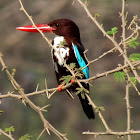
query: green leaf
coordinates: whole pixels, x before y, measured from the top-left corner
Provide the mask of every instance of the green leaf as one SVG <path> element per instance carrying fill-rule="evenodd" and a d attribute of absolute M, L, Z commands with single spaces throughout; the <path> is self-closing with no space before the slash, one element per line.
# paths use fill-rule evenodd
<path fill-rule="evenodd" d="M 5 128 L 5 132 L 14 132 L 15 130 L 13 126 L 12 126 L 8 128 Z"/>
<path fill-rule="evenodd" d="M 114 75 L 114 77 L 116 81 L 120 81 L 121 83 L 125 80 L 126 74 L 123 72 L 115 72 Z"/>
<path fill-rule="evenodd" d="M 139 61 L 140 59 L 140 53 L 134 53 L 130 55 L 130 60 L 133 61 Z"/>
<path fill-rule="evenodd" d="M 84 91 L 89 94 L 89 90 L 88 90 L 84 88 Z"/>
<path fill-rule="evenodd" d="M 83 91 L 85 89 L 82 87 L 80 88 L 76 88 L 77 92 L 75 94 L 77 95 Z"/>
<path fill-rule="evenodd" d="M 63 40 L 65 41 L 60 41 L 59 45 L 58 43 L 59 47 L 65 47 L 63 46 L 68 45 L 65 39 Z"/>
<path fill-rule="evenodd" d="M 85 96 L 83 91 L 84 89 L 84 87 L 80 87 L 82 88 L 76 88 L 77 92 L 75 93 L 76 95 L 81 94 L 82 99 L 85 99 Z"/>
<path fill-rule="evenodd" d="M 83 78 L 84 74 L 82 70 L 84 68 L 79 67 L 81 68 L 76 68 L 76 64 L 74 63 L 70 63 L 69 68 L 74 71 L 75 75 L 74 79 L 75 78 Z M 66 75 L 68 76 L 62 76 L 60 79 L 60 81 L 64 81 L 62 82 L 65 86 L 65 83 L 67 85 L 70 81 L 72 78 L 72 76 L 70 75 Z M 68 69 L 67 71 L 69 71 Z"/>
<path fill-rule="evenodd" d="M 136 46 L 139 46 L 140 44 L 140 42 L 136 41 L 137 39 L 138 41 L 138 38 L 134 39 L 135 38 L 132 38 L 127 41 L 129 42 L 128 46 L 134 48 L 135 50 Z"/>
<path fill-rule="evenodd" d="M 82 72 L 83 68 L 81 67 L 77 68 L 75 63 L 70 63 L 69 68 L 70 66 L 70 69 L 74 71 L 75 75 L 75 78 L 83 78 L 84 74 L 85 75 L 83 71 Z M 68 69 L 67 71 L 69 71 Z M 63 78 L 62 80 L 64 80 Z"/>
<path fill-rule="evenodd" d="M 76 77 L 82 78 L 85 74 L 83 73 L 76 73 Z"/>
<path fill-rule="evenodd" d="M 19 140 L 32 140 L 29 138 L 33 137 L 28 134 L 25 134 L 25 135 L 19 138 Z"/>
<path fill-rule="evenodd" d="M 96 113 L 100 111 L 100 110 L 105 111 L 105 108 L 103 107 L 96 107 L 95 111 Z"/>
<path fill-rule="evenodd" d="M 74 63 L 70 63 L 70 65 L 68 65 L 71 70 L 74 70 L 76 66 L 76 64 Z M 70 71 L 68 69 L 65 71 Z"/>
<path fill-rule="evenodd" d="M 94 16 L 94 18 L 96 18 L 100 16 L 99 13 L 96 13 Z"/>
<path fill-rule="evenodd" d="M 85 95 L 82 91 L 81 94 L 82 99 L 85 99 Z"/>
<path fill-rule="evenodd" d="M 1 110 L 0 109 L 0 113 L 3 113 L 5 111 Z"/>
<path fill-rule="evenodd" d="M 119 32 L 118 31 L 118 29 L 119 28 L 116 27 L 112 28 L 112 32 L 115 33 Z"/>
<path fill-rule="evenodd" d="M 77 66 L 76 65 L 75 63 L 70 63 L 69 67 L 71 68 L 69 69 L 73 69 Z"/>
<path fill-rule="evenodd" d="M 87 5 L 88 1 L 89 0 L 85 0 L 85 5 Z"/>
<path fill-rule="evenodd" d="M 134 78 L 136 77 L 130 77 L 130 79 L 136 86 L 137 80 Z"/>
<path fill-rule="evenodd" d="M 16 72 L 16 69 L 12 69 L 12 71 L 11 76 L 12 74 L 13 78 Z"/>
<path fill-rule="evenodd" d="M 81 67 L 79 68 L 75 68 L 74 71 L 76 73 L 76 77 L 82 78 L 85 74 L 84 73 L 82 70 L 84 68 Z"/>
<path fill-rule="evenodd" d="M 85 99 L 85 93 L 89 94 L 89 91 L 83 87 L 79 87 L 81 88 L 76 88 L 77 92 L 75 93 L 76 95 L 81 94 L 82 99 Z"/>
<path fill-rule="evenodd" d="M 62 82 L 65 86 L 65 83 L 67 85 L 70 81 L 72 77 L 71 75 L 66 75 L 68 76 L 62 76 L 60 79 L 60 81 L 64 81 Z"/>
<path fill-rule="evenodd" d="M 112 34 L 112 35 L 117 33 L 118 32 L 118 28 L 116 27 L 111 28 L 111 31 L 109 31 L 105 32 L 108 34 Z"/>

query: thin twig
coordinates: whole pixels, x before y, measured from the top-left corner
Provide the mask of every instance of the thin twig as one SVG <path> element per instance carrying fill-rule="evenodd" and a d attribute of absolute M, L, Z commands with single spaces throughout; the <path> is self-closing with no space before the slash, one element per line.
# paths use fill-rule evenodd
<path fill-rule="evenodd" d="M 130 66 L 128 64 L 120 67 L 118 67 L 115 69 L 101 73 L 102 74 L 98 74 L 95 76 L 91 77 L 87 79 L 79 79 L 80 82 L 85 82 L 86 83 L 92 81 L 90 80 L 94 80 L 108 75 L 114 73 L 118 71 L 120 71 L 124 68 L 128 68 Z M 136 62 L 137 66 L 138 65 L 140 64 L 140 61 Z M 134 62 L 133 65 L 135 66 Z"/>
<path fill-rule="evenodd" d="M 107 132 L 111 131 L 104 118 L 103 115 L 102 115 L 100 110 L 97 111 L 97 112 L 101 120 L 104 125 L 105 129 L 106 127 Z M 89 95 L 86 94 L 86 96 L 88 99 L 89 100 L 89 104 L 92 105 L 95 110 L 97 109 L 97 107 L 94 103 L 90 98 Z"/>
<path fill-rule="evenodd" d="M 67 88 L 66 90 L 67 92 L 72 99 L 74 99 L 73 95 L 71 93 Z"/>
<path fill-rule="evenodd" d="M 11 136 L 13 135 L 10 135 L 5 132 L 1 129 L 0 130 L 0 136 L 2 134 L 9 138 L 11 140 L 16 140 Z"/>

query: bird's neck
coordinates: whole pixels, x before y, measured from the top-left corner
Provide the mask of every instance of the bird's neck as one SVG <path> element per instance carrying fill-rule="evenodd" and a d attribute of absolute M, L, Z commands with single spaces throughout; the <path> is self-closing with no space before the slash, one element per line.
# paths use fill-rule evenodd
<path fill-rule="evenodd" d="M 53 54 L 57 59 L 59 65 L 62 66 L 63 64 L 62 58 L 65 62 L 65 60 L 69 55 L 70 48 L 69 47 L 64 37 L 62 36 L 55 36 L 54 40 L 53 41 L 53 45 L 55 49 L 54 51 L 53 49 Z"/>
<path fill-rule="evenodd" d="M 63 36 L 55 36 L 53 46 L 56 48 L 62 46 L 64 44 L 65 40 Z"/>

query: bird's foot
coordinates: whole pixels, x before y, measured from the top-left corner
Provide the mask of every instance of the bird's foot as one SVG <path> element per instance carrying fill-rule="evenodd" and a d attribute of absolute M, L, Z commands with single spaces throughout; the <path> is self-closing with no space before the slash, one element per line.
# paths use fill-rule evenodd
<path fill-rule="evenodd" d="M 75 83 L 75 78 L 72 78 L 71 81 L 72 84 Z"/>
<path fill-rule="evenodd" d="M 62 91 L 63 85 L 64 84 L 60 84 L 58 87 L 58 91 Z"/>

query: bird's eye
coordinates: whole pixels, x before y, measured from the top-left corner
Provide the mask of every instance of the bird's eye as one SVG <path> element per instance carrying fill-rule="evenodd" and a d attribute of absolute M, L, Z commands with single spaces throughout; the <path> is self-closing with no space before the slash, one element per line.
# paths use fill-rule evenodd
<path fill-rule="evenodd" d="M 55 23 L 55 27 L 59 27 L 59 24 L 57 23 Z"/>

